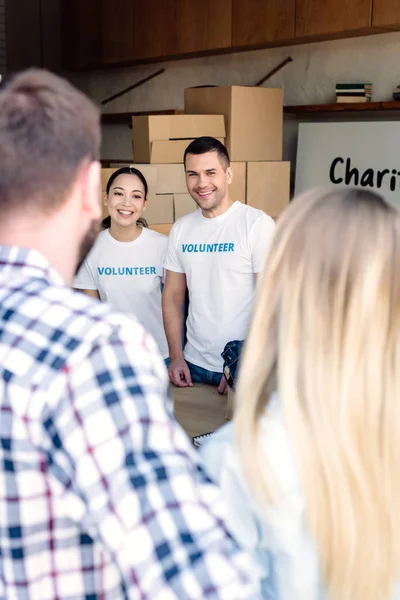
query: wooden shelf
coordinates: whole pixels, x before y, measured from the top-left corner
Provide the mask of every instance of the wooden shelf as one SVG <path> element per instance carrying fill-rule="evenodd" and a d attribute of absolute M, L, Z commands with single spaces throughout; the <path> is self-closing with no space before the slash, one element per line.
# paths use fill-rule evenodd
<path fill-rule="evenodd" d="M 118 159 L 114 159 L 116 158 L 110 159 L 100 159 L 100 162 L 103 168 L 109 168 L 111 164 L 120 164 L 129 165 L 133 164 L 133 158 L 131 157 L 132 158 Z"/>
<path fill-rule="evenodd" d="M 101 124 L 127 124 L 131 125 L 133 115 L 134 116 L 157 115 L 166 115 L 183 114 L 184 110 L 170 109 L 169 110 L 151 111 L 132 112 L 110 113 L 101 113 Z"/>
<path fill-rule="evenodd" d="M 285 114 L 301 115 L 311 114 L 334 113 L 365 112 L 400 111 L 400 101 L 384 101 L 382 102 L 375 102 L 351 104 L 341 103 L 314 105 L 307 105 L 285 106 L 284 111 Z"/>
<path fill-rule="evenodd" d="M 285 106 L 284 113 L 290 115 L 313 115 L 335 113 L 369 113 L 367 112 L 379 113 L 393 111 L 400 111 L 400 101 L 384 101 L 382 102 L 376 102 L 349 104 L 344 103 Z M 164 115 L 183 114 L 184 111 L 180 110 L 170 109 L 171 110 L 114 113 L 102 113 L 101 118 L 102 124 L 124 124 L 131 125 L 131 120 L 133 116 L 150 115 Z"/>

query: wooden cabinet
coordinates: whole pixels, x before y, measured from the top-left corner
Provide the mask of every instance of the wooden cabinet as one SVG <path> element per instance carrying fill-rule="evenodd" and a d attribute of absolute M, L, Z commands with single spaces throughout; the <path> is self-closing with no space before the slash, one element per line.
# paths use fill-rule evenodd
<path fill-rule="evenodd" d="M 134 30 L 134 49 L 135 59 L 147 59 L 164 57 L 169 56 L 175 56 L 179 54 L 177 21 L 178 13 L 178 4 L 179 0 L 132 0 L 134 3 L 135 19 Z"/>
<path fill-rule="evenodd" d="M 400 28 L 400 0 L 373 0 L 373 11 L 372 24 L 374 27 L 378 27 L 398 29 Z"/>
<path fill-rule="evenodd" d="M 134 28 L 135 8 L 133 0 L 102 0 L 101 5 L 101 36 L 102 62 L 105 64 L 116 64 L 134 60 L 135 56 L 134 39 Z"/>
<path fill-rule="evenodd" d="M 231 47 L 232 9 L 232 0 L 201 0 L 179 0 L 177 17 L 178 39 L 179 52 L 183 54 L 197 52 L 227 48 Z"/>
<path fill-rule="evenodd" d="M 371 26 L 372 0 L 296 0 L 296 10 L 295 33 L 295 37 L 308 37 L 342 33 L 349 31 L 367 30 Z"/>
<path fill-rule="evenodd" d="M 400 29 L 400 0 L 60 0 L 62 4 L 63 65 L 65 69 L 78 70 L 171 59 L 199 54 L 268 46 L 319 39 L 330 39 L 393 29 Z"/>
<path fill-rule="evenodd" d="M 76 69 L 97 68 L 101 63 L 101 19 L 100 0 L 63 0 L 62 7 L 62 59 L 64 67 L 68 69 Z"/>
<path fill-rule="evenodd" d="M 242 47 L 254 45 L 261 45 L 286 40 L 291 40 L 294 36 L 295 0 L 232 0 L 233 5 L 232 10 L 232 47 Z"/>
<path fill-rule="evenodd" d="M 4 52 L 7 69 L 10 73 L 32 67 L 41 68 L 44 57 L 41 51 L 41 14 L 40 5 L 38 0 L 4 0 L 4 10 L 7 18 L 2 23 L 6 30 L 5 37 L 6 41 L 2 43 L 2 53 Z"/>

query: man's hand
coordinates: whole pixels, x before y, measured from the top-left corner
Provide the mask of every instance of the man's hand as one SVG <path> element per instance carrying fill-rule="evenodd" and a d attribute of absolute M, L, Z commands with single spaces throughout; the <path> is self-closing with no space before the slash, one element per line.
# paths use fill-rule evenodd
<path fill-rule="evenodd" d="M 189 368 L 186 362 L 183 358 L 179 358 L 171 361 L 170 365 L 168 368 L 168 372 L 171 382 L 178 387 L 193 387 L 192 381 Z"/>
<path fill-rule="evenodd" d="M 227 381 L 224 375 L 222 375 L 219 385 L 217 389 L 220 394 L 222 394 L 226 395 L 227 393 Z"/>

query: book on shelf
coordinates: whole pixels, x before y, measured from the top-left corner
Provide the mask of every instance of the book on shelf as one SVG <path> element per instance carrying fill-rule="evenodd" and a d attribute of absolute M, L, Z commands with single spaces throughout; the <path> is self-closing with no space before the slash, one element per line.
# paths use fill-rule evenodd
<path fill-rule="evenodd" d="M 336 83 L 336 97 L 337 103 L 365 103 L 371 101 L 372 93 L 372 83 L 354 83 L 350 82 L 348 83 Z"/>
<path fill-rule="evenodd" d="M 336 90 L 339 91 L 362 91 L 371 92 L 372 90 L 372 84 L 370 83 L 337 83 L 336 86 Z"/>
<path fill-rule="evenodd" d="M 397 87 L 393 89 L 392 96 L 393 96 L 393 100 L 398 101 L 400 100 L 400 88 L 398 85 Z"/>
<path fill-rule="evenodd" d="M 371 93 L 367 92 L 350 91 L 340 92 L 337 91 L 336 94 L 338 96 L 344 97 L 348 96 L 371 97 Z"/>
<path fill-rule="evenodd" d="M 337 103 L 346 104 L 367 103 L 371 101 L 371 98 L 366 96 L 337 96 Z"/>

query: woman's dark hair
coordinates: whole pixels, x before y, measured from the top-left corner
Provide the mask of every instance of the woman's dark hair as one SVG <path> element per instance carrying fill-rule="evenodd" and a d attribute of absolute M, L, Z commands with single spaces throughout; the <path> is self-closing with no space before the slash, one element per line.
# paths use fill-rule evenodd
<path fill-rule="evenodd" d="M 115 171 L 110 177 L 107 183 L 106 190 L 107 196 L 108 196 L 112 185 L 117 177 L 124 174 L 137 176 L 143 185 L 144 187 L 144 191 L 145 199 L 147 199 L 148 193 L 148 185 L 146 180 L 142 172 L 137 169 L 133 167 L 122 167 Z M 111 225 L 111 217 L 107 216 L 102 222 L 102 229 L 109 229 Z M 149 227 L 147 222 L 142 216 L 137 220 L 137 224 L 142 227 Z"/>

